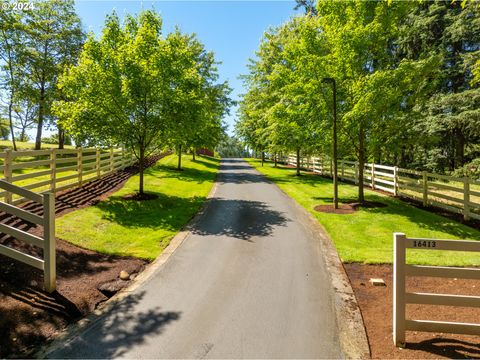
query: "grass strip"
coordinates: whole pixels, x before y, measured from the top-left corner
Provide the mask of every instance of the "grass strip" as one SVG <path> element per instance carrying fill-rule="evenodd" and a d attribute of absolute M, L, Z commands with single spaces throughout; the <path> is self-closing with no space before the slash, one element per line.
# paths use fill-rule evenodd
<path fill-rule="evenodd" d="M 246 159 L 252 166 L 265 175 L 312 214 L 320 222 L 332 239 L 342 260 L 346 262 L 355 262 L 373 264 L 392 263 L 393 257 L 393 243 L 392 236 L 393 232 L 403 232 L 409 237 L 445 239 L 467 239 L 480 240 L 480 231 L 474 229 L 455 221 L 416 207 L 395 198 L 365 189 L 365 197 L 367 201 L 382 202 L 388 206 L 376 208 L 361 208 L 353 214 L 341 214 L 321 213 L 314 210 L 315 205 L 332 203 L 333 188 L 331 179 L 324 178 L 317 175 L 304 173 L 299 177 L 295 176 L 295 169 L 280 166 L 275 168 L 270 162 L 261 167 L 261 161 L 254 159 Z M 407 262 L 426 265 L 461 266 L 480 266 L 480 254 L 465 252 L 449 252 L 433 250 L 407 250 Z M 357 186 L 340 183 L 339 188 L 339 197 L 341 202 L 356 202 Z"/>

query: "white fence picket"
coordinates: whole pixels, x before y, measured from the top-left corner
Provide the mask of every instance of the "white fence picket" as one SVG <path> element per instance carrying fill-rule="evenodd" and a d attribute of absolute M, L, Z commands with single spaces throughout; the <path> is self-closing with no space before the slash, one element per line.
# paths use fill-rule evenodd
<path fill-rule="evenodd" d="M 475 219 L 480 219 L 480 179 L 462 178 L 419 171 L 390 166 L 371 163 L 366 163 L 364 170 L 364 184 L 372 188 L 384 191 L 393 195 L 419 201 L 425 206 L 432 205 L 451 212 L 463 214 L 464 220 Z M 301 164 L 308 164 L 306 169 L 318 174 L 332 176 L 332 160 L 321 157 L 301 158 Z M 338 160 L 338 175 L 340 179 L 358 184 L 358 162 L 343 160 Z M 296 157 L 289 154 L 286 158 L 286 164 L 296 166 Z"/>
<path fill-rule="evenodd" d="M 41 193 L 47 190 L 54 193 L 71 187 L 80 186 L 84 183 L 101 177 L 115 171 L 131 166 L 135 161 L 133 155 L 121 149 L 88 149 L 57 149 L 41 150 L 13 151 L 8 149 L 0 154 L 0 159 L 4 160 L 1 166 L 4 176 L 3 180 L 9 183 L 14 184 L 26 189 L 38 189 L 34 192 Z M 0 193 L 8 204 L 17 204 L 29 200 L 23 197 L 13 199 L 12 192 L 8 191 Z M 76 173 L 63 176 L 58 174 L 72 171 Z M 17 173 L 17 171 L 33 170 L 33 172 Z M 23 181 L 37 178 L 39 181 L 27 182 Z M 22 158 L 28 161 L 17 161 Z"/>

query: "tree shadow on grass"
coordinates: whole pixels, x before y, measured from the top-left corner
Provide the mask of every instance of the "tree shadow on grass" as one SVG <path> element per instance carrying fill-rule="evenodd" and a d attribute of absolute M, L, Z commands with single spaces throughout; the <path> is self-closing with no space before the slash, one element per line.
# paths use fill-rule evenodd
<path fill-rule="evenodd" d="M 215 172 L 207 170 L 203 170 L 188 168 L 184 168 L 183 171 L 178 171 L 166 165 L 160 165 L 158 167 L 164 171 L 159 177 L 161 179 L 171 178 L 176 179 L 181 181 L 194 182 L 198 184 L 202 184 L 206 181 L 210 181 L 214 180 L 215 176 Z"/>
<path fill-rule="evenodd" d="M 197 211 L 200 205 L 205 201 L 206 197 L 200 196 L 185 198 L 174 196 L 169 196 L 163 193 L 155 192 L 150 192 L 159 198 L 153 200 L 143 201 L 125 200 L 118 196 L 110 196 L 108 200 L 100 202 L 95 206 L 102 211 L 102 218 L 119 224 L 126 227 L 141 228 L 159 228 L 176 231 L 180 229 Z"/>
<path fill-rule="evenodd" d="M 218 198 L 214 198 L 209 201 L 207 210 L 202 219 L 190 229 L 192 233 L 204 236 L 214 235 L 215 236 L 227 236 L 251 242 L 253 237 L 265 237 L 271 235 L 276 227 L 284 227 L 289 220 L 280 212 L 272 209 L 265 203 L 257 201 L 238 200 L 234 200 Z"/>
<path fill-rule="evenodd" d="M 216 158 L 208 157 L 196 157 L 195 161 L 193 162 L 201 164 L 207 168 L 216 170 L 218 167 L 221 160 Z M 206 159 L 209 159 L 209 161 L 206 161 Z M 214 163 L 216 164 L 212 164 L 212 160 Z"/>
<path fill-rule="evenodd" d="M 443 357 L 454 359 L 480 359 L 480 345 L 478 342 L 474 343 L 470 342 L 446 338 L 436 338 L 414 343 L 407 343 L 407 348 L 409 349 L 427 352 Z"/>
<path fill-rule="evenodd" d="M 144 297 L 145 291 L 129 295 L 118 303 L 98 321 L 94 322 L 69 341 L 64 344 L 62 348 L 47 354 L 47 358 L 117 358 L 126 355 L 128 351 L 137 345 L 145 343 L 148 339 L 152 339 L 162 333 L 168 325 L 175 321 L 179 320 L 181 316 L 181 312 L 173 311 L 161 311 L 159 306 L 144 309 L 139 305 Z"/>
<path fill-rule="evenodd" d="M 447 218 L 442 216 L 413 206 L 398 199 L 372 194 L 367 194 L 365 200 L 385 204 L 385 207 L 377 207 L 369 208 L 360 206 L 359 211 L 371 214 L 372 218 L 377 221 L 381 221 L 383 215 L 394 215 L 406 218 L 410 222 L 417 225 L 421 228 L 434 231 L 441 231 L 453 236 L 460 238 L 480 239 L 477 231 L 452 219 Z M 333 201 L 331 197 L 312 197 L 313 199 L 330 203 Z M 340 203 L 357 202 L 357 198 L 339 198 Z M 398 229 L 392 229 L 392 232 L 401 230 Z M 406 234 L 412 236 L 416 234 Z"/>
<path fill-rule="evenodd" d="M 182 181 L 195 182 L 200 184 L 206 181 L 212 181 L 215 177 L 218 166 L 203 160 L 197 160 L 194 162 L 203 164 L 207 169 L 199 169 L 187 167 L 183 167 L 182 171 L 178 171 L 177 168 L 167 164 L 157 163 L 155 166 L 148 170 L 147 174 L 161 178 L 172 178 L 177 179 Z M 162 173 L 157 175 L 155 172 L 162 171 Z"/>

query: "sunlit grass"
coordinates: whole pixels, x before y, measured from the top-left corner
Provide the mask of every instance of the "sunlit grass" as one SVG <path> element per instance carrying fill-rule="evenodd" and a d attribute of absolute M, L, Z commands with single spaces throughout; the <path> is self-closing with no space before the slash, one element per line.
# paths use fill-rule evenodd
<path fill-rule="evenodd" d="M 162 159 L 153 167 L 146 170 L 145 177 L 145 192 L 159 196 L 154 200 L 139 201 L 131 200 L 124 200 L 122 196 L 136 192 L 138 188 L 138 174 L 129 179 L 123 188 L 96 205 L 67 214 L 57 220 L 57 236 L 76 245 L 103 253 L 137 257 L 147 259 L 155 259 L 169 243 L 173 237 L 197 212 L 200 206 L 205 200 L 211 188 L 218 169 L 219 159 L 204 157 L 198 157 L 194 163 L 188 155 L 182 158 L 183 171 L 175 171 L 177 157 L 172 155 Z"/>

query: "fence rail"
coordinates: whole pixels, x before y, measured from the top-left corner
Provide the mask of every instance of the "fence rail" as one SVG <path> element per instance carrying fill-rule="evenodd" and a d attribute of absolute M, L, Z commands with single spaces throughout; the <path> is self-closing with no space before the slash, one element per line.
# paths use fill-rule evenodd
<path fill-rule="evenodd" d="M 451 295 L 447 294 L 415 293 L 406 292 L 406 276 L 419 276 L 473 279 L 480 279 L 480 268 L 464 268 L 429 266 L 406 265 L 406 249 L 411 248 L 419 250 L 475 251 L 480 253 L 480 242 L 465 240 L 448 240 L 426 239 L 408 238 L 402 233 L 394 233 L 393 237 L 394 245 L 394 266 L 393 323 L 393 339 L 396 347 L 405 347 L 405 331 L 454 333 L 461 334 L 480 335 L 480 324 L 418 320 L 412 320 L 406 319 L 406 304 L 417 304 L 472 307 L 480 307 L 480 296 Z"/>
<path fill-rule="evenodd" d="M 465 220 L 474 219 L 480 220 L 480 180 L 464 177 L 456 177 L 400 168 L 396 166 L 389 166 L 371 163 L 366 163 L 364 170 L 364 184 L 375 190 L 381 190 L 391 194 L 421 202 L 425 206 L 431 205 L 452 212 L 462 214 Z M 300 164 L 302 168 L 324 176 L 332 176 L 332 162 L 329 158 L 313 157 L 301 157 Z M 359 162 L 343 160 L 339 160 L 337 166 L 339 179 L 358 184 L 359 172 Z M 296 166 L 296 156 L 290 155 L 283 158 L 287 164 Z"/>
<path fill-rule="evenodd" d="M 44 271 L 44 278 L 45 290 L 52 293 L 56 287 L 56 267 L 55 244 L 55 197 L 53 193 L 38 194 L 12 184 L 4 180 L 0 180 L 0 188 L 6 191 L 43 205 L 43 215 L 40 216 L 18 207 L 6 203 L 0 202 L 0 210 L 6 213 L 35 224 L 43 226 L 43 237 L 37 236 L 21 230 L 6 224 L 0 223 L 0 232 L 11 236 L 26 243 L 39 247 L 43 249 L 43 259 L 35 257 L 4 245 L 0 244 L 0 254 L 4 255 Z"/>
<path fill-rule="evenodd" d="M 17 151 L 7 150 L 0 154 L 0 169 L 3 173 L 5 182 L 13 184 L 36 193 L 49 192 L 54 193 L 72 187 L 81 185 L 85 182 L 99 178 L 105 175 L 132 165 L 135 161 L 133 155 L 121 149 L 49 149 L 51 150 L 25 151 Z M 7 189 L 0 192 L 0 197 L 4 197 L 5 204 L 18 204 L 29 200 L 20 193 L 14 193 Z"/>

